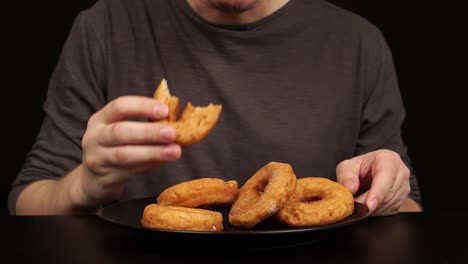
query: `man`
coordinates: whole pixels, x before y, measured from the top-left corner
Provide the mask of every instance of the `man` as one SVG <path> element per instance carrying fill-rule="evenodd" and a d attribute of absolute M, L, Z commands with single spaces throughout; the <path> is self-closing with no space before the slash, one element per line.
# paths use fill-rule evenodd
<path fill-rule="evenodd" d="M 45 108 L 46 116 L 36 143 L 15 182 L 9 198 L 9 207 L 12 214 L 62 214 L 89 212 L 115 200 L 157 195 L 162 190 L 176 183 L 200 177 L 215 177 L 238 180 L 240 185 L 258 169 L 270 161 L 290 162 L 298 177 L 321 176 L 337 180 L 356 194 L 356 201 L 367 205 L 374 215 L 388 215 L 403 211 L 419 211 L 419 193 L 415 176 L 410 177 L 409 162 L 399 128 L 405 116 L 390 52 L 379 31 L 362 18 L 322 1 L 252 0 L 178 0 L 174 1 L 128 0 L 102 0 L 77 17 L 51 80 Z M 196 105 L 205 105 L 211 102 L 223 104 L 223 111 L 217 125 L 210 135 L 197 145 L 183 149 L 173 141 L 177 132 L 171 127 L 157 122 L 167 116 L 167 106 L 150 98 L 162 78 L 167 79 L 171 92 L 184 102 L 191 101 Z"/>

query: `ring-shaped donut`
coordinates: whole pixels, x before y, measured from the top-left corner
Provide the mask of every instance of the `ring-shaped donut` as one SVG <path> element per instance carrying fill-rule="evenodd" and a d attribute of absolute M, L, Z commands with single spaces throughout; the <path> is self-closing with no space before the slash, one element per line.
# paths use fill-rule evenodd
<path fill-rule="evenodd" d="M 229 223 L 235 227 L 244 228 L 251 228 L 263 220 L 275 214 L 286 202 L 294 192 L 296 185 L 296 176 L 292 168 L 289 164 L 276 162 L 270 162 L 259 170 L 251 177 L 247 180 L 240 190 L 237 198 L 231 207 L 229 214 Z"/>
<path fill-rule="evenodd" d="M 141 220 L 141 224 L 145 227 L 155 229 L 177 230 L 196 231 L 200 231 L 219 232 L 223 230 L 223 218 L 221 213 L 204 209 L 170 206 L 166 206 L 155 204 L 150 204 L 145 207 Z"/>
<path fill-rule="evenodd" d="M 300 227 L 325 225 L 335 223 L 345 218 L 353 213 L 354 207 L 354 200 L 352 192 L 344 186 L 334 181 L 325 178 L 317 177 L 308 177 L 298 179 L 296 189 L 293 196 L 290 199 L 278 212 L 275 217 L 280 221 L 290 226 Z"/>
<path fill-rule="evenodd" d="M 232 180 L 227 182 L 218 178 L 202 178 L 179 183 L 164 190 L 157 198 L 157 203 L 161 205 L 179 206 L 183 207 L 196 208 L 200 207 L 205 208 L 219 207 L 232 204 L 238 193 L 238 186 L 237 181 Z"/>

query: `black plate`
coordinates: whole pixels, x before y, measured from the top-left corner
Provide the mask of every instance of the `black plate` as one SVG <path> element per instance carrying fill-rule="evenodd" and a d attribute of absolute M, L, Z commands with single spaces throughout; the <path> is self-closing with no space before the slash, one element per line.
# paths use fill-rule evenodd
<path fill-rule="evenodd" d="M 97 214 L 100 219 L 113 224 L 139 232 L 143 232 L 146 237 L 151 237 L 160 240 L 169 245 L 172 241 L 178 245 L 185 243 L 203 242 L 204 244 L 211 243 L 219 243 L 228 238 L 230 242 L 239 242 L 239 245 L 250 248 L 259 246 L 271 248 L 301 244 L 322 239 L 324 235 L 331 237 L 333 233 L 345 227 L 361 222 L 369 216 L 369 211 L 365 205 L 359 203 L 355 203 L 355 209 L 352 215 L 339 222 L 333 224 L 321 226 L 296 228 L 283 225 L 271 218 L 263 221 L 252 229 L 247 230 L 235 228 L 229 225 L 227 217 L 228 213 L 228 209 L 224 209 L 218 210 L 224 215 L 224 230 L 220 232 L 187 231 L 173 230 L 163 230 L 147 228 L 141 225 L 140 220 L 144 209 L 149 203 L 156 203 L 155 197 L 144 198 L 119 202 L 111 204 L 100 209 Z"/>

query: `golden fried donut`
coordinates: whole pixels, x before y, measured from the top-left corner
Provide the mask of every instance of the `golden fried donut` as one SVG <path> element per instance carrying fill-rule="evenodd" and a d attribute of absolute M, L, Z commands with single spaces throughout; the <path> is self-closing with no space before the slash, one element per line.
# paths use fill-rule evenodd
<path fill-rule="evenodd" d="M 204 209 L 170 206 L 166 206 L 155 204 L 150 204 L 145 207 L 141 221 L 141 223 L 144 227 L 158 229 L 178 230 L 197 231 L 219 232 L 223 230 L 223 218 L 221 213 Z"/>
<path fill-rule="evenodd" d="M 280 209 L 275 217 L 280 221 L 290 226 L 302 227 L 309 226 L 317 226 L 335 223 L 345 218 L 353 213 L 354 209 L 354 200 L 352 192 L 342 185 L 329 179 L 317 177 L 298 178 L 295 193 L 287 203 Z"/>
<path fill-rule="evenodd" d="M 198 143 L 210 133 L 217 123 L 222 110 L 222 105 L 218 104 L 210 104 L 207 106 L 193 106 L 189 101 L 178 120 L 179 105 L 180 107 L 179 98 L 171 95 L 166 81 L 164 78 L 160 83 L 153 96 L 153 98 L 168 105 L 169 111 L 167 118 L 161 122 L 166 122 L 175 127 L 177 133 L 175 142 L 182 146 L 189 146 Z"/>
<path fill-rule="evenodd" d="M 239 191 L 238 197 L 231 207 L 229 214 L 229 221 L 231 225 L 241 228 L 251 228 L 260 222 L 276 213 L 286 202 L 294 192 L 296 185 L 296 176 L 291 166 L 285 163 L 270 162 L 259 170 L 243 185 Z"/>
<path fill-rule="evenodd" d="M 238 186 L 237 181 L 226 181 L 216 178 L 201 178 L 176 184 L 164 190 L 157 198 L 157 203 L 161 205 L 167 205 L 193 208 L 200 207 L 209 208 L 213 206 L 222 206 L 231 204 L 237 196 L 238 190 Z"/>

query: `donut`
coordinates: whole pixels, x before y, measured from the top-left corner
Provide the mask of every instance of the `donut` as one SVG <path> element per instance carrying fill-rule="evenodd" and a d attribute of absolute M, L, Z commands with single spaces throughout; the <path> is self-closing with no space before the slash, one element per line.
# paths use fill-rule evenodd
<path fill-rule="evenodd" d="M 166 206 L 155 204 L 150 204 L 145 207 L 141 220 L 142 226 L 153 229 L 177 230 L 192 231 L 197 231 L 220 232 L 223 230 L 223 218 L 221 213 L 203 209 L 172 206 Z"/>
<path fill-rule="evenodd" d="M 289 164 L 276 162 L 270 162 L 259 170 L 247 180 L 240 190 L 237 198 L 232 205 L 229 214 L 229 223 L 233 226 L 240 228 L 251 228 L 263 220 L 275 214 L 287 201 L 294 192 L 296 185 L 296 176 L 292 168 Z"/>
<path fill-rule="evenodd" d="M 168 105 L 169 111 L 167 118 L 160 121 L 166 123 L 167 123 L 175 127 L 177 133 L 175 141 L 178 144 L 182 146 L 189 146 L 198 143 L 210 133 L 218 122 L 222 109 L 222 105 L 218 104 L 213 104 L 211 103 L 206 106 L 193 106 L 189 101 L 178 119 L 179 106 L 180 108 L 179 98 L 171 95 L 166 79 L 162 79 L 152 98 Z"/>
<path fill-rule="evenodd" d="M 195 208 L 199 207 L 206 208 L 210 208 L 230 205 L 237 196 L 238 190 L 238 185 L 237 181 L 227 181 L 217 178 L 202 178 L 179 183 L 164 190 L 157 198 L 157 204 L 164 205 L 186 207 Z"/>
<path fill-rule="evenodd" d="M 335 223 L 342 220 L 353 213 L 354 207 L 354 200 L 353 195 L 349 189 L 338 183 L 328 179 L 319 177 L 306 177 L 297 180 L 297 186 L 293 195 L 287 202 L 278 212 L 275 216 L 279 221 L 290 226 L 298 227 L 315 226 L 325 225 Z"/>

